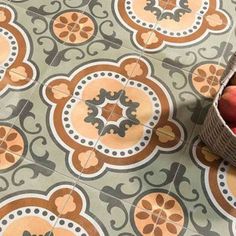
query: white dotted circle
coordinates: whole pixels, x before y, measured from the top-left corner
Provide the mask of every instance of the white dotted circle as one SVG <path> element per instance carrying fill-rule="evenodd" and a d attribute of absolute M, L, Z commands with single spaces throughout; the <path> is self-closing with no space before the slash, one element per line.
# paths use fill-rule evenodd
<path fill-rule="evenodd" d="M 126 0 L 125 4 L 125 8 L 128 14 L 132 21 L 133 21 L 139 25 L 148 28 L 155 28 L 156 31 L 168 36 L 176 37 L 180 37 L 187 36 L 190 34 L 192 34 L 198 30 L 201 26 L 202 25 L 205 13 L 208 11 L 209 7 L 209 3 L 208 1 L 204 1 L 201 7 L 195 15 L 195 21 L 193 25 L 187 29 L 180 31 L 176 32 L 176 31 L 169 30 L 160 26 L 160 24 L 158 24 L 158 19 L 157 21 L 157 25 L 143 20 L 138 17 L 134 12 L 132 8 L 132 1 L 130 0 Z M 164 12 L 167 11 L 165 8 Z M 180 9 L 180 6 L 177 6 L 177 8 L 179 7 Z"/>
<path fill-rule="evenodd" d="M 220 191 L 228 203 L 235 208 L 236 208 L 236 199 L 229 190 L 229 188 L 227 182 L 227 173 L 229 168 L 231 168 L 227 161 L 223 161 L 220 165 L 218 170 L 217 177 L 218 185 L 220 189 Z"/>
<path fill-rule="evenodd" d="M 149 28 L 154 28 L 155 26 L 156 25 L 147 21 L 145 21 L 139 18 L 134 12 L 132 8 L 133 7 L 132 0 L 126 0 L 125 4 L 125 8 L 126 10 L 128 15 L 131 19 L 133 21 L 139 25 L 146 28 L 151 29 Z"/>
<path fill-rule="evenodd" d="M 118 149 L 107 147 L 102 141 L 102 136 L 99 140 L 96 146 L 96 149 L 100 152 L 106 155 L 111 156 L 117 158 L 125 158 L 134 155 L 139 152 L 141 151 L 147 146 L 151 139 L 152 133 L 151 129 L 147 127 L 143 126 L 143 136 L 138 143 L 132 146 L 133 147 L 119 149 L 117 148 Z M 125 140 L 124 141 L 125 143 Z"/>
<path fill-rule="evenodd" d="M 56 227 L 64 227 L 68 230 L 69 230 L 79 236 L 88 236 L 89 234 L 79 225 L 78 224 L 67 219 L 60 218 L 59 221 L 57 215 L 54 214 L 48 210 L 43 208 L 33 206 L 28 207 L 20 208 L 11 212 L 6 215 L 1 219 L 0 220 L 0 234 L 2 235 L 10 224 L 19 219 L 24 217 L 31 216 L 29 217 L 35 216 L 43 219 L 50 223 L 53 227 L 57 221 L 58 220 Z"/>
<path fill-rule="evenodd" d="M 196 20 L 192 26 L 184 30 L 180 31 L 173 31 L 166 28 L 161 27 L 158 23 L 156 26 L 155 29 L 158 33 L 159 32 L 164 35 L 175 37 L 182 37 L 187 36 L 196 32 L 201 27 L 204 17 L 200 15 L 195 15 Z"/>
<path fill-rule="evenodd" d="M 131 80 L 130 79 L 127 86 L 137 88 L 141 90 L 150 98 L 152 104 L 152 108 L 153 114 L 149 121 L 148 120 L 148 124 L 144 124 L 152 128 L 157 124 L 160 118 L 161 110 L 161 104 L 159 99 L 155 92 L 149 87 L 147 85 L 137 81 Z"/>
<path fill-rule="evenodd" d="M 107 71 L 102 71 L 98 72 L 95 72 L 88 75 L 78 82 L 78 83 L 73 93 L 74 96 L 80 96 L 84 88 L 91 80 L 96 81 L 94 80 L 99 80 L 103 78 L 108 78 L 113 79 L 118 81 L 124 86 L 125 86 L 128 80 L 127 78 L 120 74 L 115 72 Z"/>
<path fill-rule="evenodd" d="M 66 104 L 64 107 L 63 112 L 62 118 L 63 120 L 63 125 L 68 135 L 76 142 L 86 146 L 93 147 L 95 144 L 95 140 L 91 139 L 88 138 L 83 136 L 77 132 L 76 131 L 73 126 L 71 120 L 73 108 L 79 101 L 72 97 Z"/>
<path fill-rule="evenodd" d="M 9 43 L 10 47 L 10 51 L 7 59 L 4 62 L 3 61 L 1 66 L 5 68 L 8 68 L 15 60 L 17 56 L 18 52 L 18 45 L 16 40 L 12 33 L 11 33 L 3 28 L 0 28 L 0 37 L 2 37 L 6 39 Z M 1 76 L 1 71 L 0 74 Z"/>
<path fill-rule="evenodd" d="M 93 147 L 95 144 L 95 140 L 82 136 L 82 135 L 75 131 L 74 127 L 72 125 L 71 119 L 71 115 L 73 108 L 76 104 L 77 100 L 73 98 L 72 98 L 64 105 L 62 120 L 63 118 L 63 125 L 68 135 L 76 142 L 89 147 Z M 79 82 L 74 90 L 73 95 L 76 97 L 80 96 L 83 91 L 85 86 L 92 80 L 98 80 L 104 78 L 109 78 L 117 80 L 118 80 L 124 87 L 128 80 L 128 79 L 122 75 L 118 73 L 109 71 L 99 71 L 101 72 L 96 72 L 89 74 L 81 80 Z M 98 117 L 106 123 L 106 121 L 102 115 L 102 114 L 98 114 Z M 103 110 L 99 109 L 98 108 L 98 112 L 101 112 Z"/>

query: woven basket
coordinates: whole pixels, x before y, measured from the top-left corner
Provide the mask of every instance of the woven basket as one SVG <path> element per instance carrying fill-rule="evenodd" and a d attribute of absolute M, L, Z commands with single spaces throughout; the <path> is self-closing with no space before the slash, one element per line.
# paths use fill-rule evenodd
<path fill-rule="evenodd" d="M 209 148 L 212 152 L 220 156 L 229 162 L 236 167 L 236 136 L 231 130 L 221 116 L 218 109 L 218 102 L 225 88 L 236 71 L 236 52 L 231 58 L 227 67 L 224 73 L 223 78 L 221 82 L 221 87 L 214 100 L 213 104 L 209 110 L 207 115 L 200 133 L 200 137 L 202 140 Z"/>

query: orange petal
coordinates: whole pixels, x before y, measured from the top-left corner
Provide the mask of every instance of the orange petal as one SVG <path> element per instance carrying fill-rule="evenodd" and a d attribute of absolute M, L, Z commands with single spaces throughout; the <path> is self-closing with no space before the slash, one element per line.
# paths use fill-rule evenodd
<path fill-rule="evenodd" d="M 67 24 L 68 22 L 67 18 L 63 16 L 60 16 L 59 18 L 62 23 Z"/>
<path fill-rule="evenodd" d="M 0 138 L 3 138 L 6 134 L 5 128 L 1 127 L 0 130 Z"/>
<path fill-rule="evenodd" d="M 209 86 L 205 85 L 207 86 L 203 86 L 200 90 L 200 92 L 204 93 L 208 91 L 209 90 Z"/>
<path fill-rule="evenodd" d="M 89 37 L 87 33 L 83 31 L 80 31 L 80 33 L 81 37 L 86 38 L 88 38 Z"/>
<path fill-rule="evenodd" d="M 9 150 L 16 152 L 22 150 L 22 146 L 18 145 L 13 145 L 9 147 Z"/>
<path fill-rule="evenodd" d="M 165 209 L 170 209 L 174 207 L 175 203 L 175 201 L 174 200 L 170 200 L 166 202 L 164 206 Z"/>
<path fill-rule="evenodd" d="M 143 230 L 144 235 L 145 234 L 148 234 L 152 232 L 154 228 L 154 224 L 149 224 L 145 226 Z"/>
<path fill-rule="evenodd" d="M 77 21 L 78 20 L 78 16 L 77 13 L 73 13 L 71 17 L 71 18 L 73 21 Z"/>
<path fill-rule="evenodd" d="M 216 74 L 217 76 L 221 76 L 224 72 L 224 69 L 220 69 L 218 70 L 217 70 Z"/>
<path fill-rule="evenodd" d="M 69 39 L 71 42 L 75 42 L 76 38 L 75 34 L 72 33 L 69 37 Z"/>
<path fill-rule="evenodd" d="M 162 230 L 158 227 L 156 227 L 154 231 L 154 236 L 162 236 L 163 235 Z"/>
<path fill-rule="evenodd" d="M 54 26 L 57 28 L 64 28 L 65 26 L 65 24 L 61 23 L 56 23 Z"/>
<path fill-rule="evenodd" d="M 88 21 L 88 17 L 84 17 L 80 19 L 79 22 L 80 23 L 84 23 Z"/>
<path fill-rule="evenodd" d="M 144 208 L 148 210 L 152 210 L 152 206 L 150 202 L 146 200 L 142 200 L 142 204 Z"/>
<path fill-rule="evenodd" d="M 217 93 L 216 89 L 212 88 L 210 90 L 210 95 L 213 97 L 215 97 L 216 93 Z"/>
<path fill-rule="evenodd" d="M 167 223 L 166 226 L 167 230 L 171 233 L 173 234 L 177 234 L 177 230 L 176 226 L 170 223 Z"/>
<path fill-rule="evenodd" d="M 202 77 L 194 77 L 193 80 L 197 82 L 203 82 L 205 79 Z"/>
<path fill-rule="evenodd" d="M 17 133 L 12 133 L 8 135 L 6 139 L 6 141 L 10 141 L 14 140 L 17 136 Z"/>
<path fill-rule="evenodd" d="M 209 71 L 213 74 L 217 73 L 216 72 L 216 69 L 214 65 L 211 65 L 209 69 Z"/>
<path fill-rule="evenodd" d="M 173 214 L 171 215 L 170 215 L 169 219 L 172 221 L 177 222 L 179 221 L 184 217 L 178 214 Z"/>
<path fill-rule="evenodd" d="M 82 30 L 86 32 L 94 30 L 92 29 L 94 28 L 87 26 L 85 27 L 83 27 Z"/>
<path fill-rule="evenodd" d="M 206 73 L 203 69 L 198 69 L 197 71 L 201 77 L 206 77 L 207 74 Z"/>
<path fill-rule="evenodd" d="M 158 206 L 162 207 L 164 203 L 164 199 L 162 195 L 160 194 L 159 193 L 156 197 L 156 202 Z"/>
<path fill-rule="evenodd" d="M 148 213 L 144 212 L 140 212 L 136 214 L 136 217 L 140 219 L 147 219 L 150 215 Z"/>
<path fill-rule="evenodd" d="M 8 162 L 13 163 L 15 162 L 15 157 L 10 153 L 6 153 L 5 156 L 5 158 Z"/>
<path fill-rule="evenodd" d="M 63 38 L 67 36 L 68 36 L 69 32 L 68 31 L 64 31 L 60 33 L 59 36 L 59 37 Z"/>

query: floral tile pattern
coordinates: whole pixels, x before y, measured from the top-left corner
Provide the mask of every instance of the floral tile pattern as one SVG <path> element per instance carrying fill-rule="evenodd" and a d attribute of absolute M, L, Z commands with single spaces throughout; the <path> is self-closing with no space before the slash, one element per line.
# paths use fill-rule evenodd
<path fill-rule="evenodd" d="M 75 235 L 86 236 L 117 235 L 121 236 L 228 235 L 236 235 L 236 194 L 233 184 L 236 177 L 236 169 L 212 153 L 200 140 L 198 135 L 208 110 L 220 86 L 220 80 L 229 59 L 236 49 L 235 42 L 236 35 L 234 18 L 236 6 L 235 0 L 222 1 L 218 0 L 103 0 L 66 0 L 62 1 L 4 0 L 0 2 L 0 226 L 0 235 L 7 236 L 54 236 Z"/>

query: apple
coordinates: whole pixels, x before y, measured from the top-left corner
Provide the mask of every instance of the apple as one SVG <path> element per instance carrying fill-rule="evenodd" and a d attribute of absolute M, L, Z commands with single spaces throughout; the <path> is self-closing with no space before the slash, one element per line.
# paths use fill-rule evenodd
<path fill-rule="evenodd" d="M 230 123 L 232 124 L 228 124 L 228 125 L 234 134 L 236 134 L 236 123 Z"/>
<path fill-rule="evenodd" d="M 236 85 L 236 72 L 230 80 L 230 85 Z"/>
<path fill-rule="evenodd" d="M 219 101 L 219 110 L 221 115 L 226 122 L 236 124 L 236 86 L 230 86 L 226 87 Z"/>

